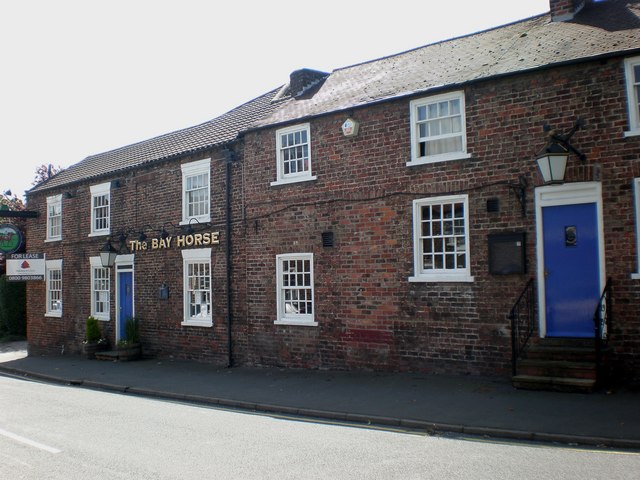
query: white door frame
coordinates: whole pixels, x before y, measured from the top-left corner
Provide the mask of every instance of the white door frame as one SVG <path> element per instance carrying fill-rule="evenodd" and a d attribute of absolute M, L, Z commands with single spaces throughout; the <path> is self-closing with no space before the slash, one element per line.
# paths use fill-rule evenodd
<path fill-rule="evenodd" d="M 120 330 L 120 280 L 119 273 L 126 273 L 131 272 L 132 276 L 132 312 L 135 317 L 135 289 L 134 254 L 130 254 L 126 255 L 117 255 L 114 265 L 115 273 L 115 286 L 116 308 L 115 314 L 116 332 L 116 339 L 122 338 Z"/>
<path fill-rule="evenodd" d="M 605 286 L 605 262 L 603 216 L 602 199 L 602 186 L 600 182 L 577 182 L 558 185 L 543 186 L 535 189 L 536 239 L 537 271 L 537 288 L 539 319 L 539 331 L 541 339 L 546 336 L 546 307 L 545 288 L 544 253 L 542 209 L 549 206 L 570 205 L 589 203 L 596 203 L 597 219 L 599 277 L 600 291 Z"/>

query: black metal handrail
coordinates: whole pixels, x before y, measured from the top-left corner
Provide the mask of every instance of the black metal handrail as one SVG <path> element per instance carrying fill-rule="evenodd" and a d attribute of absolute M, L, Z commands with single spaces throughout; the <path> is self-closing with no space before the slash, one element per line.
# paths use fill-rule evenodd
<path fill-rule="evenodd" d="M 612 326 L 613 317 L 612 312 L 612 281 L 610 277 L 607 281 L 596 308 L 593 316 L 594 326 L 595 347 L 596 357 L 596 382 L 601 383 L 603 378 L 602 365 L 602 361 L 603 351 L 608 342 Z"/>
<path fill-rule="evenodd" d="M 517 375 L 517 362 L 526 348 L 535 328 L 535 295 L 534 282 L 532 277 L 527 283 L 524 289 L 516 302 L 511 309 L 509 316 L 511 323 L 512 357 L 512 372 L 513 376 Z"/>

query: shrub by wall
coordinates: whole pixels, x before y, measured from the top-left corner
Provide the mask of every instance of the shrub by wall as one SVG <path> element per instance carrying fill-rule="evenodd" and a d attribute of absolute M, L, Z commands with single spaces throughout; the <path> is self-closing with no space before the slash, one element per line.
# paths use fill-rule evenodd
<path fill-rule="evenodd" d="M 0 337 L 26 336 L 26 286 L 24 282 L 10 282 L 6 280 L 6 275 L 0 276 Z"/>

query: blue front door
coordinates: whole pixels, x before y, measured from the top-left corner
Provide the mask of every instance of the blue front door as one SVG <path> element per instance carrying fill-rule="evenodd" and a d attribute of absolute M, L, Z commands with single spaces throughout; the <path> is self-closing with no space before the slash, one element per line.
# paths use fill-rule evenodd
<path fill-rule="evenodd" d="M 544 276 L 546 328 L 548 336 L 563 337 L 594 337 L 593 316 L 600 294 L 599 251 L 596 203 L 592 203 L 543 207 Z"/>
<path fill-rule="evenodd" d="M 118 302 L 119 307 L 118 318 L 118 340 L 125 338 L 125 324 L 126 320 L 133 317 L 133 277 L 132 272 L 118 272 L 119 289 L 118 294 L 119 295 Z"/>

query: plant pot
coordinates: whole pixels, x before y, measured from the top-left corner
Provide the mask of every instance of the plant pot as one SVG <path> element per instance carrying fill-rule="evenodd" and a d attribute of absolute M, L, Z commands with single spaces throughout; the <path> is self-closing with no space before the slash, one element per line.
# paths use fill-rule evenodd
<path fill-rule="evenodd" d="M 118 360 L 123 361 L 127 361 L 139 359 L 141 356 L 141 343 L 134 343 L 121 346 L 118 346 L 117 351 L 117 356 Z"/>
<path fill-rule="evenodd" d="M 87 359 L 95 359 L 95 355 L 98 350 L 100 346 L 97 342 L 88 342 L 83 344 L 83 351 Z"/>

